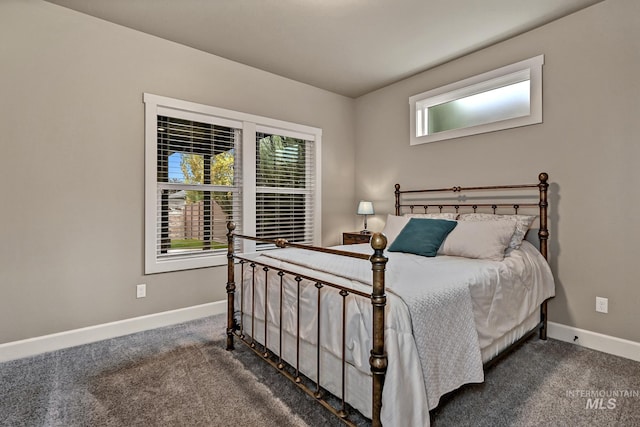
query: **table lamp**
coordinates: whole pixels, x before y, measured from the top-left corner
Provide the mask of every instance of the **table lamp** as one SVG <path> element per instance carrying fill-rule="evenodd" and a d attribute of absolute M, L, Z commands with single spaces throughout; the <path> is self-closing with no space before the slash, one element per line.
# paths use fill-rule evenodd
<path fill-rule="evenodd" d="M 374 214 L 374 211 L 372 202 L 368 201 L 360 201 L 358 206 L 357 213 L 359 215 L 364 215 L 364 228 L 361 232 L 361 234 L 370 234 L 370 231 L 367 230 L 367 215 L 371 215 Z"/>

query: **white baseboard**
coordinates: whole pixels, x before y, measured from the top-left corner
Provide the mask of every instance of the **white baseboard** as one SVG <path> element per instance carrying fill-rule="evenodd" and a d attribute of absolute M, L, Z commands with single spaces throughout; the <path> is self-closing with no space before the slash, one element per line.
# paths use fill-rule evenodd
<path fill-rule="evenodd" d="M 210 303 L 148 315 L 87 327 L 8 343 L 0 344 L 0 362 L 12 360 L 79 345 L 117 337 L 160 327 L 176 324 L 226 312 L 227 300 L 223 300 Z"/>
<path fill-rule="evenodd" d="M 548 322 L 548 337 L 607 353 L 637 361 L 640 361 L 640 343 L 606 335 L 565 325 L 552 322 Z"/>
<path fill-rule="evenodd" d="M 122 336 L 147 330 L 176 324 L 226 312 L 227 300 L 220 301 L 179 309 L 98 325 L 8 343 L 0 344 L 0 363 L 7 361 L 70 347 Z M 548 322 L 548 337 L 633 360 L 640 361 L 640 343 L 573 327 L 553 322 Z M 577 335 L 578 339 L 574 340 Z"/>

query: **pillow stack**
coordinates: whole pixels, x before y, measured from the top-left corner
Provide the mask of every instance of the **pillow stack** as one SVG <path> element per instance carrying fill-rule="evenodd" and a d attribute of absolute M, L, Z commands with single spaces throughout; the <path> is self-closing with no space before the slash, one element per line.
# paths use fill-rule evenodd
<path fill-rule="evenodd" d="M 462 214 L 458 215 L 454 213 L 438 213 L 434 214 L 409 214 L 405 216 L 388 215 L 383 232 L 386 236 L 389 243 L 389 251 L 411 253 L 419 255 L 433 257 L 437 254 L 498 261 L 503 260 L 507 248 L 519 248 L 529 228 L 535 219 L 533 215 L 501 215 L 478 213 Z"/>

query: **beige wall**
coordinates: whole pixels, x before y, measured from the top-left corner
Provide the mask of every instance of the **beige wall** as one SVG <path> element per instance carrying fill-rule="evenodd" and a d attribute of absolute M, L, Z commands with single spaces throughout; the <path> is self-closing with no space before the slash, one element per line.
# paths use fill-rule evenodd
<path fill-rule="evenodd" d="M 374 200 L 378 214 L 368 222 L 372 230 L 381 229 L 384 213 L 393 212 L 393 184 L 398 182 L 406 187 L 535 182 L 539 171 L 549 172 L 551 184 L 551 264 L 557 280 L 557 296 L 550 304 L 550 321 L 640 342 L 640 265 L 638 261 L 640 230 L 633 222 L 640 214 L 640 199 L 636 196 L 640 175 L 640 3 L 636 0 L 608 0 L 533 31 L 420 74 L 357 99 L 356 112 L 356 197 Z M 544 53 L 544 124 L 409 147 L 408 96 L 527 58 Z M 609 297 L 609 314 L 595 313 L 595 296 Z"/>
<path fill-rule="evenodd" d="M 640 267 L 634 256 L 639 232 L 631 224 L 640 214 L 640 202 L 634 195 L 639 180 L 640 90 L 640 4 L 634 0 L 609 0 L 534 31 L 353 100 L 108 23 L 38 0 L 3 0 L 0 5 L 0 181 L 3 185 L 0 209 L 0 343 L 224 299 L 224 268 L 216 268 L 143 276 L 143 91 L 323 128 L 323 244 L 337 244 L 341 230 L 361 228 L 362 220 L 354 215 L 357 199 L 373 199 L 378 214 L 369 220 L 369 229 L 380 230 L 385 212 L 393 212 L 392 185 L 399 181 L 403 186 L 487 184 L 533 180 L 541 170 L 551 176 L 551 264 L 557 279 L 557 296 L 550 304 L 550 320 L 639 342 Z M 408 143 L 408 96 L 538 54 L 544 54 L 544 124 L 411 147 Z M 594 313 L 595 295 L 609 297 L 609 315 Z M 135 284 L 148 283 L 148 298 L 135 300 Z"/>
<path fill-rule="evenodd" d="M 37 0 L 3 0 L 0 4 L 0 180 L 2 187 L 0 218 L 0 343 L 7 342 L 224 299 L 225 268 L 216 268 L 143 276 L 144 145 L 142 93 L 147 92 L 323 128 L 323 244 L 336 244 L 344 224 L 353 222 L 354 178 L 354 100 L 298 83 Z M 147 298 L 135 299 L 135 284 L 147 283 Z"/>

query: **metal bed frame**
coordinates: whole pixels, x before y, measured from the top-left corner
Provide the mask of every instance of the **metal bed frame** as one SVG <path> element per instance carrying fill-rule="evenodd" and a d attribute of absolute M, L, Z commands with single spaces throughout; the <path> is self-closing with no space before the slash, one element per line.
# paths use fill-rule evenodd
<path fill-rule="evenodd" d="M 230 221 L 227 225 L 228 250 L 227 255 L 228 264 L 226 289 L 228 298 L 227 314 L 226 345 L 227 350 L 234 350 L 234 337 L 236 337 L 295 384 L 348 425 L 355 425 L 348 417 L 347 404 L 345 400 L 345 340 L 346 298 L 350 296 L 370 299 L 373 311 L 372 340 L 369 362 L 372 375 L 372 426 L 381 427 L 380 415 L 382 406 L 382 393 L 387 367 L 387 357 L 384 344 L 385 312 L 386 299 L 385 288 L 385 270 L 388 259 L 383 255 L 388 241 L 382 233 L 373 233 L 371 240 L 373 254 L 369 255 L 327 248 L 296 244 L 283 239 L 264 239 L 235 233 L 235 224 Z M 539 182 L 535 184 L 444 188 L 420 190 L 400 190 L 400 184 L 395 184 L 395 214 L 400 215 L 403 208 L 408 208 L 411 213 L 420 208 L 426 213 L 433 208 L 439 212 L 453 210 L 457 213 L 463 210 L 479 211 L 487 208 L 495 215 L 499 209 L 510 208 L 517 214 L 521 208 L 539 208 L 539 226 L 538 235 L 540 252 L 546 260 L 548 255 L 547 242 L 550 233 L 547 226 L 548 214 L 548 175 L 543 172 L 538 175 Z M 321 332 L 318 320 L 315 381 L 309 380 L 300 372 L 300 283 L 303 279 L 314 282 L 317 290 L 317 315 L 320 316 L 321 293 L 325 287 L 336 290 L 342 297 L 342 331 L 329 331 L 341 334 L 342 344 L 342 374 L 341 396 L 336 396 L 340 403 L 336 407 L 327 400 L 328 393 L 321 388 L 320 355 Z M 236 237 L 274 245 L 279 248 L 290 247 L 360 259 L 369 259 L 372 267 L 372 290 L 370 294 L 333 283 L 272 266 L 238 254 L 234 250 Z M 236 290 L 235 277 L 236 261 L 240 264 L 243 278 L 246 267 L 250 269 L 253 280 L 252 288 L 255 293 L 255 275 L 264 273 L 265 277 L 265 308 L 264 343 L 258 343 L 253 336 L 247 337 L 242 321 L 245 314 L 244 291 L 241 299 L 240 322 L 235 317 L 235 296 Z M 286 274 L 293 276 L 297 284 L 297 310 L 296 359 L 294 363 L 286 363 L 282 357 L 282 312 L 283 278 Z M 267 275 L 274 270 L 280 278 L 279 347 L 277 354 L 269 350 L 267 327 L 268 282 Z M 494 192 L 506 190 L 538 190 L 538 203 L 467 203 L 462 197 L 463 203 L 457 203 L 463 193 L 475 191 Z M 486 369 L 538 330 L 540 339 L 547 340 L 547 300 L 540 305 L 540 322 L 531 330 L 484 365 Z M 457 196 L 455 203 L 407 203 L 403 199 L 419 193 L 427 196 L 436 193 L 452 193 Z M 251 297 L 251 307 L 247 307 L 247 315 L 251 311 L 251 334 L 255 336 L 255 298 Z M 491 198 L 483 195 L 482 200 Z"/>

